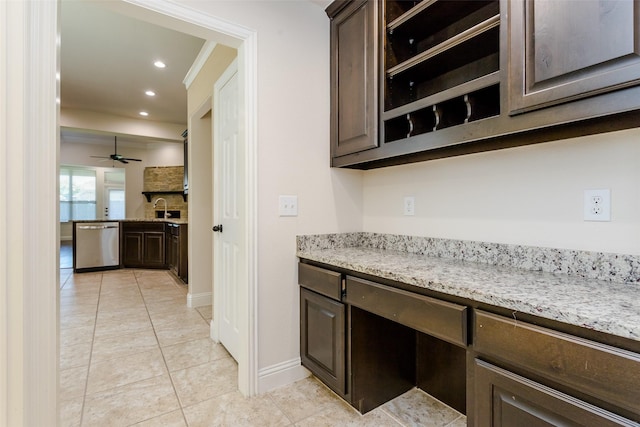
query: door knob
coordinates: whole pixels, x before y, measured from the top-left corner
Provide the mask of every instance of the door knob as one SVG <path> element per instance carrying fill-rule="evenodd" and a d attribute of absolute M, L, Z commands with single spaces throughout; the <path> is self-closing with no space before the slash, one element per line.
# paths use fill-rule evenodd
<path fill-rule="evenodd" d="M 220 225 L 217 225 L 213 226 L 212 230 L 215 232 L 221 232 L 223 231 L 223 227 L 221 223 Z"/>

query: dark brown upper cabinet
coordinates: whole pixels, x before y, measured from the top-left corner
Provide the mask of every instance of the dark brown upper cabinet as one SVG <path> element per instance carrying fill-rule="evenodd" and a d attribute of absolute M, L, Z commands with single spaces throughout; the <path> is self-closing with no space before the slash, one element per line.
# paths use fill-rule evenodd
<path fill-rule="evenodd" d="M 510 24 L 509 63 L 509 111 L 514 114 L 611 91 L 640 82 L 640 70 L 639 3 L 632 0 L 606 1 L 582 1 L 578 3 L 569 1 L 530 1 L 508 1 Z"/>
<path fill-rule="evenodd" d="M 569 138 L 636 127 L 640 117 L 640 2 L 629 0 L 608 1 L 478 0 L 355 0 L 351 1 L 337 0 L 326 9 L 331 20 L 331 164 L 335 167 L 369 169 Z"/>
<path fill-rule="evenodd" d="M 332 158 L 378 147 L 378 40 L 379 19 L 378 15 L 379 5 L 377 1 L 360 0 L 352 2 L 336 2 L 326 10 L 331 19 L 331 146 Z"/>

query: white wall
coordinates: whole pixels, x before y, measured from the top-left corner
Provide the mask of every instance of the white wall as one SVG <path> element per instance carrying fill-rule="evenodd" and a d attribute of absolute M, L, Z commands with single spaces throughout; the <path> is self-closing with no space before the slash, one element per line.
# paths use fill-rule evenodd
<path fill-rule="evenodd" d="M 187 2 L 191 7 L 257 31 L 258 43 L 258 205 L 259 229 L 258 302 L 259 368 L 262 369 L 299 358 L 299 309 L 295 239 L 296 234 L 357 231 L 362 228 L 361 172 L 329 169 L 329 22 L 324 10 L 311 2 L 301 1 L 218 2 Z M 278 216 L 277 202 L 279 194 L 296 194 L 299 199 L 299 217 L 287 218 Z"/>
<path fill-rule="evenodd" d="M 189 201 L 189 293 L 188 300 L 189 304 L 212 305 L 213 264 L 213 233 L 210 231 L 213 225 L 213 191 L 212 100 L 214 84 L 220 76 L 237 55 L 236 49 L 217 44 L 187 88 L 189 131 Z"/>
<path fill-rule="evenodd" d="M 640 136 L 640 128 L 622 131 L 491 152 L 369 171 L 364 174 L 363 188 L 364 206 L 364 231 L 404 234 L 595 251 L 634 254 L 640 254 Z M 611 188 L 611 222 L 583 222 L 583 190 Z M 416 216 L 404 217 L 402 209 L 403 198 L 409 195 L 416 196 Z"/>
<path fill-rule="evenodd" d="M 60 126 L 72 128 L 85 129 L 89 129 L 102 132 L 119 134 L 136 135 L 151 139 L 172 140 L 178 142 L 182 140 L 181 135 L 185 128 L 184 125 L 171 123 L 167 123 L 144 119 L 142 120 L 94 112 L 92 111 L 62 108 L 60 112 Z"/>
<path fill-rule="evenodd" d="M 183 143 L 152 143 L 143 144 L 139 147 L 124 147 L 119 145 L 118 149 L 119 153 L 127 157 L 138 158 L 142 160 L 141 162 L 131 162 L 127 165 L 116 162 L 116 167 L 126 169 L 126 218 L 144 218 L 144 207 L 146 200 L 142 194 L 143 188 L 143 173 L 145 167 L 154 166 L 183 166 Z M 73 142 L 60 142 L 60 163 L 66 165 L 76 165 L 102 167 L 111 166 L 111 162 L 103 162 L 99 159 L 89 157 L 94 155 L 107 156 L 113 153 L 113 146 L 107 145 L 86 144 Z M 61 229 L 61 237 L 65 237 L 64 229 Z"/>

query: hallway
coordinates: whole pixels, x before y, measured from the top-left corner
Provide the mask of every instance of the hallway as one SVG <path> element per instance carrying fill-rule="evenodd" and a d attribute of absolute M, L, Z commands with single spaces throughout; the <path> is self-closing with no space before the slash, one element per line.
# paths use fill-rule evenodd
<path fill-rule="evenodd" d="M 253 398 L 244 398 L 237 390 L 237 365 L 222 346 L 209 340 L 210 307 L 191 309 L 185 306 L 187 287 L 178 283 L 166 270 L 116 270 L 107 272 L 72 274 L 72 269 L 60 269 L 60 426 L 326 426 L 443 426 L 460 427 L 466 425 L 465 417 L 415 389 L 364 416 L 360 415 L 315 379 L 310 378 Z"/>

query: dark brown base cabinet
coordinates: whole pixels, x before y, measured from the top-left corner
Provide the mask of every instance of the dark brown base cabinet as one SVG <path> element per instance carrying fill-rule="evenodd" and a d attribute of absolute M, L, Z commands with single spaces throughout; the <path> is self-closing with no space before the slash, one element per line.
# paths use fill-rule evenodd
<path fill-rule="evenodd" d="M 477 354 L 473 365 L 468 368 L 475 373 L 475 426 L 536 426 L 540 425 L 625 426 L 640 426 L 640 355 L 613 347 L 480 310 L 475 311 L 473 351 Z"/>
<path fill-rule="evenodd" d="M 411 286 L 380 279 L 384 284 L 358 277 L 355 273 L 301 260 L 299 268 L 302 364 L 361 413 L 365 413 L 416 386 L 467 416 L 467 425 L 479 427 L 596 426 L 640 426 L 640 345 L 623 341 L 624 349 L 583 338 L 601 335 L 547 320 L 544 327 L 536 325 L 538 318 L 530 316 L 525 320 L 504 317 L 505 310 L 455 298 L 455 303 L 442 298 L 411 291 Z M 604 337 L 606 342 L 619 342 L 613 337 Z M 485 311 L 492 308 L 501 314 Z"/>
<path fill-rule="evenodd" d="M 187 224 L 179 224 L 167 223 L 167 261 L 169 270 L 171 271 L 184 282 L 188 284 L 188 263 Z"/>
<path fill-rule="evenodd" d="M 121 227 L 122 231 L 122 245 L 121 250 L 123 267 L 142 268 L 166 268 L 166 240 L 165 223 L 157 222 L 123 222 Z"/>
<path fill-rule="evenodd" d="M 464 307 L 405 292 L 304 263 L 299 263 L 301 330 L 301 359 L 304 366 L 360 412 L 365 413 L 417 386 L 458 410 L 464 413 L 466 384 L 465 375 L 466 311 Z M 420 308 L 430 307 L 424 318 L 419 316 Z M 430 332 L 442 338 L 433 337 L 424 332 Z M 441 350 L 437 355 L 431 351 L 436 348 Z M 390 304 L 386 307 L 381 301 L 385 301 Z"/>

